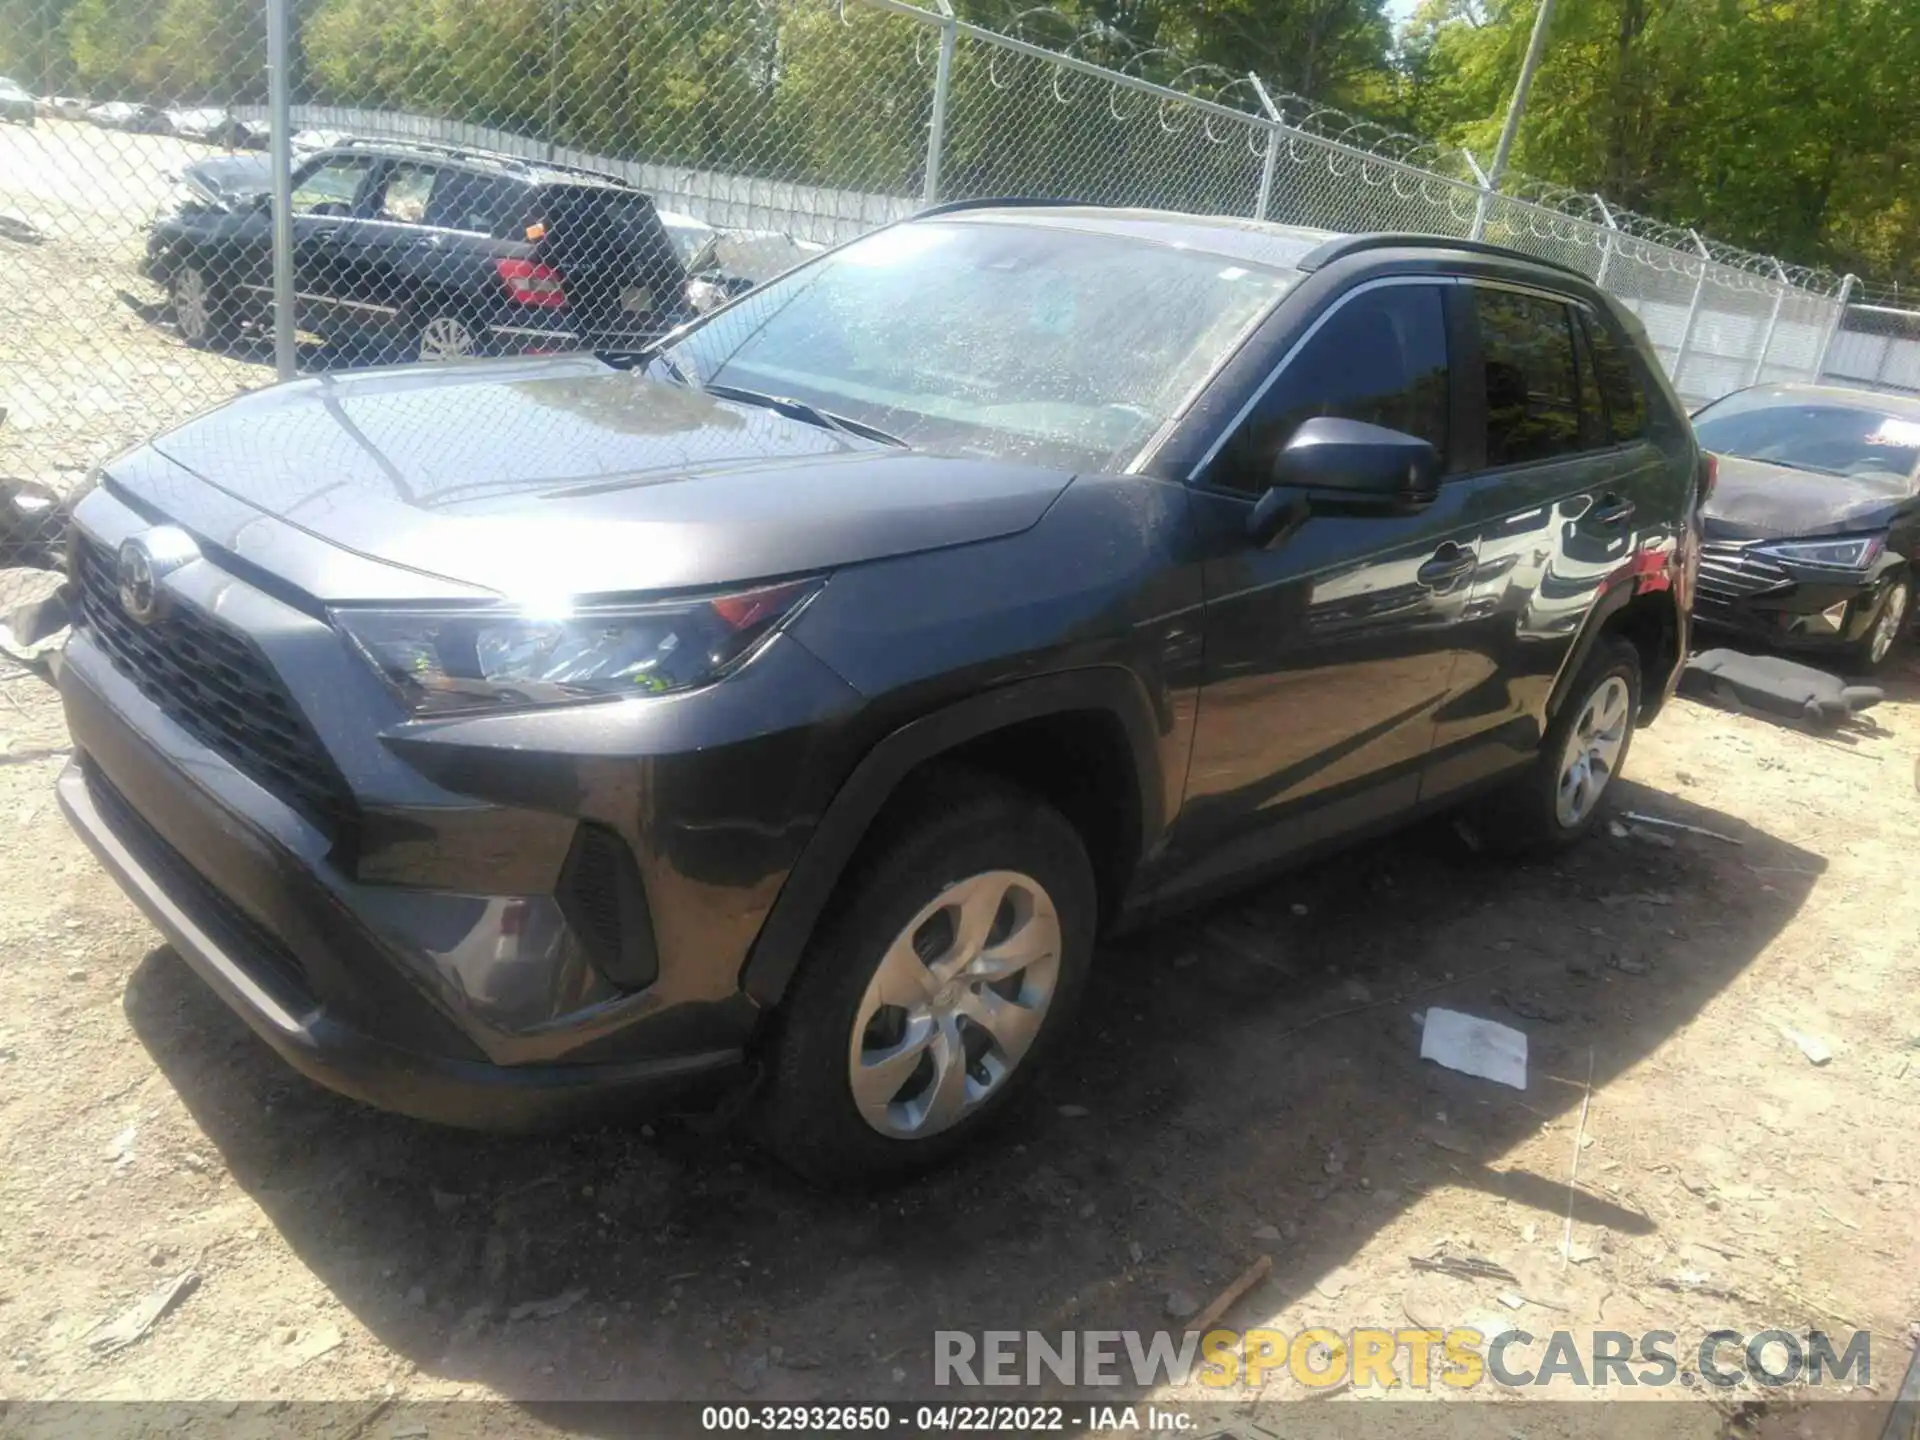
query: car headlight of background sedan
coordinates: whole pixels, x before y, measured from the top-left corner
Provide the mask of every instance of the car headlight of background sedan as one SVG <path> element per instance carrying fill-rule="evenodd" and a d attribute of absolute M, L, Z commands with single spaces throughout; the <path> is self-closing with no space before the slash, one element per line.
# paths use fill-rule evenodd
<path fill-rule="evenodd" d="M 330 617 L 415 715 L 445 714 L 672 693 L 708 683 L 734 670 L 804 606 L 823 583 L 817 577 L 695 599 L 628 605 L 588 606 L 555 614 L 518 610 L 339 608 Z"/>
<path fill-rule="evenodd" d="M 1839 569 L 1865 570 L 1871 567 L 1885 549 L 1886 536 L 1882 534 L 1840 537 L 1822 540 L 1800 540 L 1769 543 L 1755 548 L 1761 553 L 1785 562 Z"/>

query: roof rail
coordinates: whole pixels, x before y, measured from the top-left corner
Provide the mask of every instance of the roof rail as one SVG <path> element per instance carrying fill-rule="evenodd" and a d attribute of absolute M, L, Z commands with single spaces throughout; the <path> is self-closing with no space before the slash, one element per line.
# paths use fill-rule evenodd
<path fill-rule="evenodd" d="M 453 143 L 403 137 L 391 137 L 372 135 L 349 135 L 326 147 L 330 149 L 350 149 L 369 148 L 398 150 L 466 159 L 481 159 L 530 169 L 534 163 L 523 157 Z"/>
<path fill-rule="evenodd" d="M 523 175 L 539 173 L 557 173 L 589 177 L 638 189 L 634 182 L 613 173 L 567 163 L 516 155 L 479 146 L 404 137 L 388 137 L 353 134 L 326 148 L 334 149 L 377 148 L 399 150 L 463 160 L 488 162 L 513 169 Z"/>
<path fill-rule="evenodd" d="M 1295 264 L 1295 268 L 1310 273 L 1347 256 L 1368 251 L 1391 248 L 1444 249 L 1519 261 L 1559 271 L 1590 282 L 1592 278 L 1574 266 L 1490 242 L 1422 233 L 1376 232 L 1337 237 L 1318 246 Z"/>

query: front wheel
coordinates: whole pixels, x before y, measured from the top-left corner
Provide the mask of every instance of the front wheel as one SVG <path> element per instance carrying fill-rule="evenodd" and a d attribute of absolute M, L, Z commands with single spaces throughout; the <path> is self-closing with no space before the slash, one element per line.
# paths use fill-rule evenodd
<path fill-rule="evenodd" d="M 940 1162 L 992 1122 L 1028 1083 L 1072 1018 L 1090 962 L 1097 910 L 1091 865 L 1079 835 L 1058 811 L 1020 790 L 984 776 L 942 777 L 883 820 L 810 946 L 781 1011 L 758 1120 L 765 1143 L 793 1168 L 822 1185 L 858 1185 L 891 1179 Z"/>
<path fill-rule="evenodd" d="M 1883 583 L 1880 609 L 1872 628 L 1856 648 L 1854 660 L 1859 667 L 1869 672 L 1878 671 L 1890 659 L 1902 636 L 1911 609 L 1913 582 L 1909 572 L 1902 570 Z"/>

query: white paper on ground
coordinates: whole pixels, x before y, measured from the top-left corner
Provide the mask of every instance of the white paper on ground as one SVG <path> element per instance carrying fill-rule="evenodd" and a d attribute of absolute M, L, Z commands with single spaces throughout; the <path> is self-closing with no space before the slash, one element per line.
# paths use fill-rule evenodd
<path fill-rule="evenodd" d="M 1527 1035 L 1503 1024 L 1432 1006 L 1426 1012 L 1420 1055 L 1454 1071 L 1487 1079 L 1524 1091 L 1527 1087 Z"/>

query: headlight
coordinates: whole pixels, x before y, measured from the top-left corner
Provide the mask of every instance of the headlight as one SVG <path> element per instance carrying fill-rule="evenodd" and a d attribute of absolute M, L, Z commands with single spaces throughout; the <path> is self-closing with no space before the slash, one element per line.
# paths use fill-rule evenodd
<path fill-rule="evenodd" d="M 520 610 L 339 608 L 330 612 L 332 619 L 417 716 L 672 693 L 714 681 L 743 663 L 816 594 L 822 582 L 811 578 L 693 600 L 583 608 L 550 618 Z"/>
<path fill-rule="evenodd" d="M 1885 549 L 1885 534 L 1822 540 L 1792 541 L 1772 543 L 1756 547 L 1760 552 L 1785 561 L 1835 568 L 1863 570 L 1869 568 Z"/>

